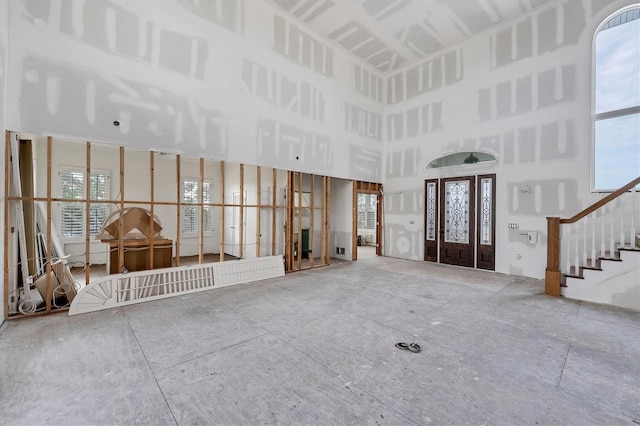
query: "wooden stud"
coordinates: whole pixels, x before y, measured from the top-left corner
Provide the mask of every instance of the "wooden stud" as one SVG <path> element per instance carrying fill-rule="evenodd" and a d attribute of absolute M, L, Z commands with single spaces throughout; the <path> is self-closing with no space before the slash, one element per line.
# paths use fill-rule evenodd
<path fill-rule="evenodd" d="M 9 290 L 9 200 L 8 200 L 10 188 L 10 159 L 11 155 L 10 148 L 10 138 L 11 136 L 9 131 L 5 131 L 5 172 L 4 176 L 5 180 L 4 195 L 4 248 L 3 256 L 4 268 L 4 295 L 3 299 L 4 307 L 4 319 L 8 319 L 9 309 L 8 310 Z"/>
<path fill-rule="evenodd" d="M 198 227 L 198 237 L 199 245 L 198 243 L 199 250 L 198 254 L 199 258 L 199 264 L 202 264 L 204 260 L 204 216 L 203 198 L 204 190 L 203 191 L 204 183 L 204 159 L 200 157 L 199 162 L 199 170 L 198 193 L 198 210 L 199 214 Z"/>
<path fill-rule="evenodd" d="M 91 143 L 86 141 L 86 174 L 87 178 L 86 191 L 85 231 L 85 285 L 89 285 L 90 281 L 90 270 L 91 266 L 90 257 L 90 215 L 91 193 L 90 189 L 91 163 Z"/>
<path fill-rule="evenodd" d="M 258 205 L 256 217 L 256 256 L 257 258 L 261 257 L 260 249 L 261 241 L 261 200 L 261 166 L 257 166 L 257 176 L 256 180 L 257 192 L 257 205 Z"/>
<path fill-rule="evenodd" d="M 325 230 L 326 235 L 324 236 L 327 240 L 326 249 L 327 251 L 326 260 L 328 266 L 330 263 L 330 255 L 329 251 L 330 247 L 329 241 L 330 241 L 330 220 L 331 190 L 331 178 L 327 177 L 327 188 L 326 211 L 326 221 L 327 219 Z"/>
<path fill-rule="evenodd" d="M 377 198 L 376 221 L 376 253 L 379 257 L 383 255 L 382 237 L 383 221 L 383 194 L 382 185 L 377 184 Z"/>
<path fill-rule="evenodd" d="M 301 172 L 297 172 L 298 179 L 297 206 L 298 229 L 297 230 L 297 269 L 300 270 L 301 268 L 301 263 L 303 246 L 302 229 L 303 208 L 302 191 L 302 185 L 303 181 Z"/>
<path fill-rule="evenodd" d="M 244 226 L 243 228 L 244 220 L 244 164 L 240 164 L 240 212 L 239 217 L 240 215 L 239 232 L 239 245 L 240 243 L 239 251 L 239 255 L 240 259 L 244 259 Z"/>
<path fill-rule="evenodd" d="M 46 206 L 47 216 L 47 226 L 46 235 L 47 243 L 46 266 L 46 288 L 45 295 L 46 293 L 45 310 L 47 313 L 51 311 L 52 287 L 51 279 L 52 243 L 51 239 L 52 227 L 52 202 L 51 204 L 52 180 L 52 136 L 47 136 L 47 180 L 46 184 L 47 198 Z"/>
<path fill-rule="evenodd" d="M 225 181 L 225 162 L 221 160 L 220 165 L 221 174 L 220 178 L 221 182 L 220 186 L 221 196 L 221 208 L 220 231 L 220 252 L 219 254 L 220 258 L 220 262 L 224 262 L 224 246 L 225 224 L 225 211 L 224 207 L 225 205 L 224 201 Z"/>
<path fill-rule="evenodd" d="M 315 205 L 315 175 L 311 173 L 311 191 L 310 202 L 311 206 L 310 213 L 309 241 L 310 246 L 308 251 L 309 255 L 309 267 L 313 269 L 313 257 L 314 237 L 313 239 L 314 233 L 314 227 Z"/>
<path fill-rule="evenodd" d="M 357 260 L 357 243 L 358 209 L 358 184 L 354 181 L 352 184 L 352 261 Z"/>
<path fill-rule="evenodd" d="M 272 221 L 271 252 L 272 256 L 276 254 L 276 239 L 277 235 L 276 230 L 276 222 L 277 206 L 276 208 L 277 200 L 277 169 L 273 167 L 272 172 L 272 216 Z"/>
<path fill-rule="evenodd" d="M 291 243 L 292 221 L 292 206 L 291 200 L 293 196 L 292 183 L 292 172 L 287 170 L 286 200 L 285 221 L 285 271 L 292 271 L 292 256 Z"/>
<path fill-rule="evenodd" d="M 124 269 L 124 234 L 123 236 L 124 226 L 123 214 L 124 212 L 124 194 L 125 184 L 124 179 L 125 169 L 125 153 L 124 148 L 125 147 L 121 146 L 119 152 L 120 169 L 119 173 L 120 179 L 120 195 L 119 218 L 119 229 L 118 252 L 118 269 L 119 273 L 123 273 Z"/>
<path fill-rule="evenodd" d="M 324 265 L 326 260 L 325 258 L 326 250 L 325 228 L 326 222 L 326 215 L 325 217 L 326 209 L 325 210 L 326 202 L 326 176 L 322 176 L 321 198 L 321 228 L 320 232 L 321 236 L 320 259 L 321 264 Z"/>
<path fill-rule="evenodd" d="M 181 181 L 181 159 L 180 155 L 176 155 L 176 197 L 177 201 L 175 205 L 176 205 L 176 235 L 175 252 L 176 266 L 180 266 L 180 248 L 181 224 L 181 203 L 182 205 L 181 190 L 182 186 Z"/>
<path fill-rule="evenodd" d="M 154 182 L 155 160 L 155 155 L 153 151 L 149 151 L 149 162 L 150 184 L 150 217 L 152 222 L 151 224 L 153 227 L 153 222 L 155 217 L 154 194 Z M 153 234 L 149 241 L 149 264 L 148 266 L 149 270 L 154 269 L 154 246 L 155 234 Z"/>

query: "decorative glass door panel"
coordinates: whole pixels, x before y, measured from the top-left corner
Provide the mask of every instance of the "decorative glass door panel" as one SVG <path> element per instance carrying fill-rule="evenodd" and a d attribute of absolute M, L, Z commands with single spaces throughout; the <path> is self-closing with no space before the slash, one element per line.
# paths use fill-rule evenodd
<path fill-rule="evenodd" d="M 461 243 L 465 244 L 469 243 L 469 196 L 470 180 L 463 181 L 445 182 L 445 212 L 444 216 L 445 224 L 445 242 L 454 243 Z"/>
<path fill-rule="evenodd" d="M 439 205 L 438 198 L 438 179 L 425 181 L 425 235 L 424 248 L 425 260 L 430 261 L 437 262 L 438 258 L 438 235 L 439 231 L 438 216 L 438 209 Z"/>
<path fill-rule="evenodd" d="M 494 247 L 495 241 L 495 175 L 483 175 L 477 177 L 479 186 L 478 197 L 478 230 L 479 228 L 477 255 L 477 261 L 476 266 L 480 269 L 495 270 L 495 251 Z"/>
<path fill-rule="evenodd" d="M 439 262 L 444 263 L 470 267 L 474 267 L 475 261 L 474 255 L 475 251 L 475 176 L 440 179 L 440 233 Z"/>

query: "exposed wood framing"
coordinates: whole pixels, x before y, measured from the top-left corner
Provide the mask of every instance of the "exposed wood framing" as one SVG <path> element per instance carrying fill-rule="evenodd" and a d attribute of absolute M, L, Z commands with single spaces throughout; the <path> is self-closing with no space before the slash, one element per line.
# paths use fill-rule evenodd
<path fill-rule="evenodd" d="M 314 257 L 313 253 L 314 241 L 314 227 L 315 205 L 315 175 L 311 173 L 311 195 L 310 202 L 311 206 L 310 213 L 309 241 L 309 246 L 310 246 L 308 251 L 309 255 L 309 267 L 313 269 Z"/>
<path fill-rule="evenodd" d="M 155 160 L 155 155 L 153 151 L 149 151 L 149 164 L 150 186 L 150 217 L 152 222 L 151 224 L 153 227 L 154 215 L 154 200 L 154 182 Z M 152 235 L 149 241 L 149 261 L 148 268 L 153 270 L 154 266 L 154 246 L 155 234 Z"/>
<path fill-rule="evenodd" d="M 240 243 L 239 251 L 239 255 L 240 259 L 244 259 L 244 164 L 240 164 L 240 196 L 239 233 L 239 245 Z"/>
<path fill-rule="evenodd" d="M 383 226 L 383 201 L 384 203 L 383 190 L 381 183 L 378 187 L 377 205 L 376 222 L 376 253 L 379 257 L 383 255 L 383 232 L 382 234 Z"/>
<path fill-rule="evenodd" d="M 5 180 L 4 191 L 4 250 L 3 254 L 4 270 L 3 276 L 4 288 L 4 294 L 3 298 L 4 308 L 4 318 L 7 319 L 9 312 L 8 305 L 9 307 L 9 202 L 8 198 L 10 193 L 10 158 L 11 154 L 10 149 L 10 132 L 5 130 L 5 159 L 4 178 Z"/>
<path fill-rule="evenodd" d="M 278 188 L 279 171 L 272 168 L 272 194 L 269 200 L 262 196 L 262 166 L 256 166 L 256 204 L 247 204 L 245 197 L 245 165 L 240 163 L 240 203 L 225 203 L 225 161 L 220 162 L 220 184 L 221 198 L 219 202 L 204 201 L 205 159 L 199 158 L 200 167 L 198 194 L 199 198 L 198 249 L 199 264 L 204 262 L 205 239 L 204 228 L 204 206 L 221 207 L 220 224 L 220 261 L 224 261 L 225 243 L 225 206 L 239 208 L 239 246 L 240 259 L 247 256 L 245 244 L 245 208 L 256 208 L 256 257 L 277 253 L 283 241 L 278 241 L 282 231 L 277 217 L 284 218 L 284 256 L 287 271 L 302 269 L 303 264 L 303 218 L 308 211 L 311 216 L 308 225 L 309 238 L 308 249 L 309 256 L 308 268 L 329 264 L 330 206 L 330 178 L 319 175 L 320 181 L 316 182 L 316 175 L 310 175 L 310 206 L 303 204 L 303 185 L 305 177 L 301 172 L 287 171 L 286 199 L 284 204 L 279 205 Z M 53 137 L 47 137 L 47 197 L 11 195 L 11 132 L 5 132 L 5 180 L 4 303 L 8 307 L 9 295 L 10 258 L 9 207 L 11 201 L 45 201 L 47 208 L 47 290 L 46 312 L 51 312 L 53 285 L 51 274 L 52 240 L 52 206 L 54 202 L 81 201 L 85 207 L 85 281 L 89 285 L 91 277 L 91 207 L 96 201 L 92 199 L 91 183 L 92 144 L 87 140 L 86 145 L 86 177 L 85 200 L 72 200 L 52 196 L 52 161 Z M 149 152 L 150 196 L 145 200 L 130 200 L 125 198 L 125 149 L 122 145 L 119 149 L 119 196 L 111 200 L 100 200 L 101 203 L 108 203 L 118 208 L 119 232 L 117 243 L 117 261 L 112 262 L 117 271 L 123 272 L 125 267 L 124 212 L 126 205 L 145 204 L 150 206 L 150 215 L 154 219 L 158 205 L 176 207 L 175 266 L 180 265 L 180 251 L 182 227 L 182 207 L 181 156 L 175 156 L 176 180 L 176 201 L 155 201 L 155 152 Z M 261 212 L 271 210 L 271 247 L 263 250 L 261 246 L 262 238 L 269 238 L 260 231 L 264 224 Z M 154 234 L 149 242 L 148 268 L 152 270 L 156 259 Z M 315 227 L 320 227 L 320 252 L 314 251 Z M 315 191 L 322 184 L 322 193 L 316 196 Z M 297 258 L 293 248 L 297 240 Z M 313 255 L 317 255 L 320 259 L 317 263 Z M 375 189 L 369 185 L 368 190 Z"/>
<path fill-rule="evenodd" d="M 357 252 L 358 248 L 357 243 L 358 221 L 358 185 L 356 181 L 352 181 L 352 261 L 357 260 Z"/>
<path fill-rule="evenodd" d="M 124 208 L 124 193 L 125 183 L 124 178 L 125 170 L 125 154 L 124 147 L 121 146 L 119 151 L 120 173 L 119 171 L 120 181 L 119 183 L 120 189 L 119 222 L 119 229 L 118 252 L 118 270 L 121 274 L 124 270 L 124 237 L 123 233 L 124 229 L 124 222 L 123 218 Z"/>
<path fill-rule="evenodd" d="M 180 155 L 176 155 L 176 230 L 175 253 L 175 262 L 176 266 L 180 266 L 180 251 L 181 221 L 181 159 Z"/>
<path fill-rule="evenodd" d="M 199 264 L 203 264 L 204 260 L 204 208 L 203 204 L 204 186 L 204 159 L 200 157 L 199 164 L 199 170 L 198 193 L 198 210 L 199 214 L 198 227 L 198 254 Z"/>
<path fill-rule="evenodd" d="M 90 187 L 91 165 L 91 143 L 86 141 L 86 171 L 87 181 L 85 195 L 86 199 L 85 210 L 85 283 L 88 285 L 90 281 L 90 270 L 91 266 L 90 257 L 90 212 L 91 194 Z"/>
<path fill-rule="evenodd" d="M 221 208 L 222 212 L 221 216 L 220 225 L 220 252 L 219 254 L 220 258 L 220 262 L 223 262 L 225 257 L 224 250 L 225 221 L 225 215 L 224 208 L 225 204 L 224 202 L 225 180 L 225 162 L 221 160 L 220 165 L 220 178 Z"/>
<path fill-rule="evenodd" d="M 326 265 L 330 264 L 330 255 L 329 251 L 330 245 L 329 243 L 330 239 L 330 210 L 331 202 L 330 204 L 331 196 L 331 178 L 327 177 L 326 205 L 325 210 L 326 208 L 326 220 L 327 220 L 325 228 L 325 233 L 326 231 L 325 238 L 327 243 L 325 247 L 326 251 Z"/>
<path fill-rule="evenodd" d="M 302 173 L 298 171 L 297 175 L 298 179 L 297 204 L 297 216 L 298 220 L 297 239 L 297 269 L 300 270 L 301 268 L 301 263 L 303 246 L 302 229 L 303 210 L 302 189 Z"/>
<path fill-rule="evenodd" d="M 46 206 L 47 216 L 47 224 L 46 237 L 47 241 L 46 266 L 46 292 L 45 310 L 47 313 L 51 311 L 52 289 L 51 277 L 52 243 L 51 238 L 52 204 L 51 200 L 52 186 L 52 163 L 52 137 L 48 136 L 47 139 L 47 180 L 46 184 L 47 200 Z"/>
<path fill-rule="evenodd" d="M 293 172 L 289 171 L 287 173 L 286 205 L 285 234 L 285 270 L 289 271 L 293 270 L 293 252 L 292 248 L 293 244 L 293 199 L 294 195 L 293 186 Z"/>
<path fill-rule="evenodd" d="M 272 186 L 272 234 L 271 255 L 276 255 L 276 239 L 277 235 L 276 230 L 276 225 L 277 203 L 277 169 L 273 168 L 272 171 L 272 177 L 273 181 Z"/>
<path fill-rule="evenodd" d="M 260 257 L 261 230 L 261 196 L 261 166 L 257 166 L 257 177 L 256 181 L 257 191 L 257 205 L 258 205 L 256 217 L 256 257 Z"/>

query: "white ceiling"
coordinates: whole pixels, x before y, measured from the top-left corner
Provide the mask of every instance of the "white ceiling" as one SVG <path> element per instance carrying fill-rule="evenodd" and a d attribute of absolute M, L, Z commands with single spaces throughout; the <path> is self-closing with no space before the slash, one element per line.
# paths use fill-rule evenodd
<path fill-rule="evenodd" d="M 314 33 L 337 44 L 357 58 L 370 64 L 383 74 L 416 62 L 431 54 L 458 44 L 468 38 L 494 25 L 509 21 L 553 0 L 271 0 L 279 8 L 294 17 Z"/>

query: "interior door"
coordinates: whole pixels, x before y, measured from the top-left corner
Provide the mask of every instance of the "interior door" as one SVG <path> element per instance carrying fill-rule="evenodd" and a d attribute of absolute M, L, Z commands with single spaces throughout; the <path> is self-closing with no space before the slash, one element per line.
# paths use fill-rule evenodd
<path fill-rule="evenodd" d="M 474 267 L 475 227 L 475 176 L 440 179 L 440 263 L 470 267 Z"/>

